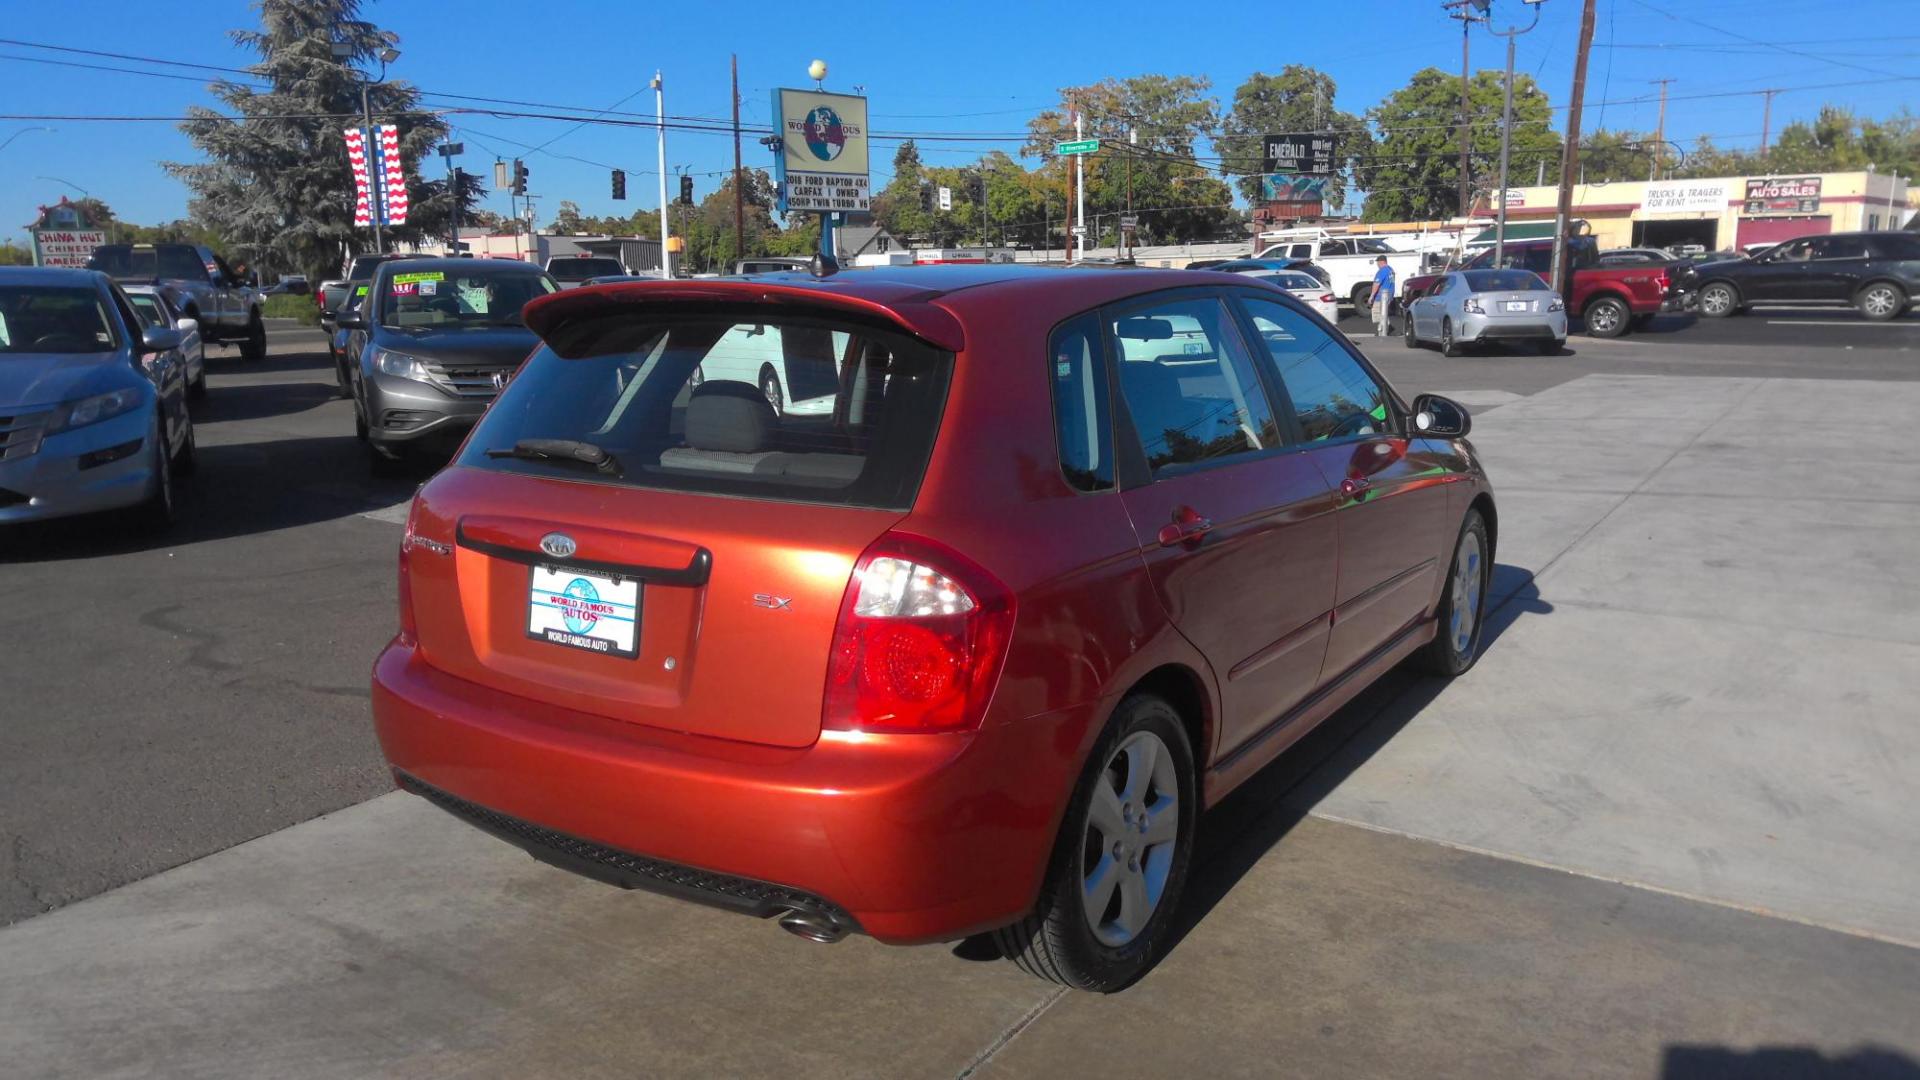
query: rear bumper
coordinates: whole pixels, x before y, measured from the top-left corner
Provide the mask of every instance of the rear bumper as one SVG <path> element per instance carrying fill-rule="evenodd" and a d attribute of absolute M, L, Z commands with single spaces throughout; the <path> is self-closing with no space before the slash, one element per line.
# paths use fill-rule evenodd
<path fill-rule="evenodd" d="M 1466 315 L 1463 319 L 1458 338 L 1464 343 L 1505 340 L 1564 340 L 1567 336 L 1567 319 L 1563 311 L 1512 318 L 1503 318 L 1478 315 Z"/>
<path fill-rule="evenodd" d="M 375 663 L 372 710 L 379 740 L 403 787 L 426 785 L 463 805 L 641 866 L 641 877 L 614 883 L 690 895 L 657 881 L 715 880 L 746 885 L 697 886 L 692 897 L 762 915 L 776 913 L 790 898 L 816 899 L 880 940 L 901 943 L 951 939 L 1011 921 L 1030 909 L 1078 763 L 1074 751 L 1099 708 L 1093 705 L 952 735 L 869 735 L 827 732 L 810 748 L 787 749 L 667 732 L 502 694 L 437 671 L 398 640 Z M 606 881 L 591 864 L 549 859 Z"/>

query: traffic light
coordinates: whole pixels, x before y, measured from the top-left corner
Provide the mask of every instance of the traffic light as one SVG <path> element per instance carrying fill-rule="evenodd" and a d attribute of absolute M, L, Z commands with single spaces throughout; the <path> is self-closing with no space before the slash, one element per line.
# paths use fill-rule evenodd
<path fill-rule="evenodd" d="M 934 196 L 932 188 L 927 185 L 923 184 L 920 188 L 920 195 L 921 209 L 925 212 L 932 212 L 934 205 Z"/>
<path fill-rule="evenodd" d="M 513 176 L 511 194 L 518 196 L 526 195 L 529 171 L 521 159 L 514 159 L 513 164 Z"/>
<path fill-rule="evenodd" d="M 686 205 L 692 205 L 694 201 L 694 182 L 692 177 L 684 174 L 680 179 L 680 187 L 679 202 Z"/>
<path fill-rule="evenodd" d="M 986 194 L 986 178 L 982 175 L 976 175 L 970 178 L 970 185 L 973 201 L 977 204 L 984 204 Z"/>
<path fill-rule="evenodd" d="M 626 200 L 626 177 L 624 171 L 619 169 L 614 169 L 611 174 L 612 196 L 613 200 Z"/>

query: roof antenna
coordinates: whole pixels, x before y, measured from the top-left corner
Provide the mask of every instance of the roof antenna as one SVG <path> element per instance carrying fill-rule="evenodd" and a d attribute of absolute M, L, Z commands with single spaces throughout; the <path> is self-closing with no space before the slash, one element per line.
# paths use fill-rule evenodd
<path fill-rule="evenodd" d="M 817 278 L 826 278 L 835 274 L 841 269 L 837 260 L 823 252 L 815 252 L 810 261 L 809 268 L 812 275 Z"/>

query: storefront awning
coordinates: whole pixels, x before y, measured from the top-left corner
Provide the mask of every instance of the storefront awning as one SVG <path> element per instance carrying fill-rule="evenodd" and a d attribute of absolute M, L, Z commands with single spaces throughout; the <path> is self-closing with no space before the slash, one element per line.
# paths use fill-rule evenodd
<path fill-rule="evenodd" d="M 1506 228 L 1506 240 L 1511 241 L 1542 239 L 1552 238 L 1554 232 L 1554 221 L 1530 222 L 1509 222 Z M 1497 228 L 1490 227 L 1468 240 L 1468 244 L 1491 244 L 1497 240 Z"/>

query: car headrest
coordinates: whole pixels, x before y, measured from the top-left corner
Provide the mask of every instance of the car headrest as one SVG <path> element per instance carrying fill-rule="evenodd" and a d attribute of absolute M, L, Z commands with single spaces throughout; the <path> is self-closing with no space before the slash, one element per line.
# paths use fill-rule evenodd
<path fill-rule="evenodd" d="M 770 448 L 778 422 L 771 405 L 757 387 L 746 382 L 722 380 L 706 382 L 694 390 L 689 400 L 685 421 L 685 434 L 688 445 L 695 449 L 739 453 L 756 453 Z"/>

